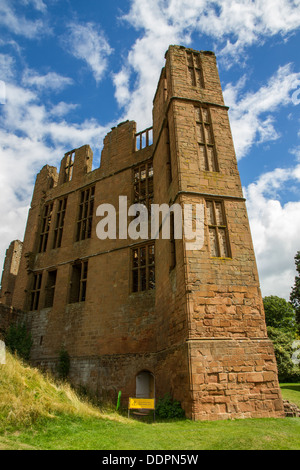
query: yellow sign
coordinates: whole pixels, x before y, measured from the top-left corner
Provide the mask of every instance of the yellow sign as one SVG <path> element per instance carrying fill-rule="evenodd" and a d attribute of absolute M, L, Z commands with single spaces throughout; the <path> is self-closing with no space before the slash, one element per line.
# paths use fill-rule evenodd
<path fill-rule="evenodd" d="M 129 409 L 146 409 L 155 410 L 155 399 L 137 398 L 129 398 Z"/>

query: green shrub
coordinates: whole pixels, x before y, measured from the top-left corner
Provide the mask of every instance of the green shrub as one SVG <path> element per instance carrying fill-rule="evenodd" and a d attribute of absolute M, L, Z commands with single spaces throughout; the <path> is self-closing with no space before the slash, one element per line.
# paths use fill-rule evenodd
<path fill-rule="evenodd" d="M 32 345 L 32 340 L 31 335 L 28 331 L 25 324 L 19 324 L 17 325 L 11 325 L 6 332 L 4 337 L 6 346 L 11 353 L 15 353 L 21 358 L 26 361 L 28 361 L 30 357 L 30 353 Z"/>
<path fill-rule="evenodd" d="M 63 348 L 60 352 L 59 355 L 59 360 L 57 370 L 58 368 L 58 373 L 61 379 L 65 380 L 68 377 L 70 369 L 70 357 L 68 352 Z"/>
<path fill-rule="evenodd" d="M 182 418 L 185 416 L 185 413 L 181 406 L 180 402 L 173 400 L 169 394 L 166 394 L 163 398 L 159 398 L 156 407 L 156 415 L 157 417 L 165 419 Z"/>

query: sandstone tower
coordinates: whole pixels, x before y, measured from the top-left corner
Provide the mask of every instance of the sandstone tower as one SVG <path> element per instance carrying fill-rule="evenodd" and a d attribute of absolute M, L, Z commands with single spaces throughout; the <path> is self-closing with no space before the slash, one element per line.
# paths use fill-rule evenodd
<path fill-rule="evenodd" d="M 100 168 L 92 170 L 92 150 L 87 146 L 68 152 L 62 160 L 59 174 L 54 167 L 45 166 L 37 177 L 25 234 L 19 271 L 15 281 L 12 304 L 15 308 L 23 310 L 34 340 L 32 363 L 55 371 L 60 349 L 65 348 L 71 356 L 70 380 L 76 385 L 84 386 L 100 396 L 115 396 L 120 389 L 125 402 L 129 396 L 162 396 L 168 392 L 183 405 L 188 418 L 207 420 L 248 417 L 268 417 L 283 416 L 283 408 L 277 376 L 277 368 L 272 344 L 267 337 L 261 293 L 246 208 L 240 181 L 228 117 L 228 109 L 224 104 L 215 55 L 207 51 L 200 52 L 171 45 L 166 54 L 166 64 L 162 71 L 153 103 L 153 127 L 137 134 L 135 121 L 126 121 L 115 128 L 105 137 Z M 127 196 L 128 205 L 138 202 L 144 204 L 201 204 L 204 209 L 204 245 L 201 250 L 187 250 L 186 239 L 176 239 L 173 226 L 170 239 L 131 240 L 127 238 L 99 240 L 96 234 L 97 217 L 95 208 L 106 202 L 118 208 L 120 195 Z"/>

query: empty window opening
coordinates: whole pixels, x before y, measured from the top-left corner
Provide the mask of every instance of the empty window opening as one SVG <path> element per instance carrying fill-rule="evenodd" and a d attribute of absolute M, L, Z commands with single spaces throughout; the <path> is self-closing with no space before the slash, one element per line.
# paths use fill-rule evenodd
<path fill-rule="evenodd" d="M 74 162 L 75 154 L 75 150 L 71 152 L 70 151 L 67 155 L 66 153 L 65 169 L 64 178 L 64 182 L 68 182 L 72 180 L 73 174 Z"/>
<path fill-rule="evenodd" d="M 205 107 L 195 107 L 196 125 L 196 133 L 198 145 L 200 168 L 202 171 L 206 171 L 215 172 L 219 171 L 215 147 L 210 115 L 209 109 Z"/>
<path fill-rule="evenodd" d="M 151 204 L 153 203 L 154 192 L 153 183 L 153 165 L 152 161 L 139 166 L 134 169 L 134 203 L 142 204 L 146 206 L 148 210 L 150 215 Z"/>
<path fill-rule="evenodd" d="M 136 398 L 155 398 L 155 378 L 153 374 L 151 372 L 147 371 L 141 371 L 136 377 Z"/>
<path fill-rule="evenodd" d="M 65 198 L 58 201 L 58 208 L 56 217 L 54 233 L 53 248 L 60 248 L 61 246 L 63 232 L 65 216 L 67 204 L 67 198 Z"/>
<path fill-rule="evenodd" d="M 45 308 L 50 308 L 53 306 L 55 290 L 56 284 L 57 272 L 58 271 L 55 270 L 48 272 L 48 276 L 47 280 L 45 296 Z"/>
<path fill-rule="evenodd" d="M 145 244 L 147 245 L 140 246 L 132 250 L 132 292 L 138 292 L 155 289 L 155 251 L 154 244 Z"/>
<path fill-rule="evenodd" d="M 86 298 L 87 281 L 88 271 L 88 261 L 80 261 L 72 265 L 72 269 L 70 285 L 70 292 L 69 303 L 85 302 Z"/>
<path fill-rule="evenodd" d="M 206 201 L 207 218 L 207 222 L 209 231 L 209 238 L 210 252 L 212 257 L 223 257 L 227 258 L 231 256 L 230 253 L 228 233 L 223 203 L 220 201 Z"/>
<path fill-rule="evenodd" d="M 77 224 L 77 228 L 76 241 L 79 241 L 91 238 L 94 206 L 95 192 L 95 185 L 81 192 L 80 196 L 79 211 Z"/>
<path fill-rule="evenodd" d="M 138 151 L 143 149 L 153 144 L 153 129 L 154 128 L 150 127 L 141 132 L 137 133 L 135 136 L 135 150 Z"/>
<path fill-rule="evenodd" d="M 30 311 L 33 311 L 38 310 L 40 297 L 41 288 L 42 280 L 42 273 L 37 273 L 39 274 L 34 274 L 33 278 L 33 282 L 30 297 Z"/>
<path fill-rule="evenodd" d="M 200 88 L 204 88 L 204 83 L 202 66 L 200 54 L 199 53 L 187 52 L 186 55 L 187 58 L 188 72 L 189 77 L 191 86 L 194 86 Z"/>
<path fill-rule="evenodd" d="M 45 252 L 47 248 L 47 246 L 49 234 L 53 209 L 53 203 L 51 203 L 45 205 L 42 219 L 42 223 L 40 236 L 39 245 L 39 253 Z"/>
<path fill-rule="evenodd" d="M 167 101 L 168 97 L 168 89 L 167 80 L 166 76 L 163 80 L 164 86 L 164 101 Z"/>

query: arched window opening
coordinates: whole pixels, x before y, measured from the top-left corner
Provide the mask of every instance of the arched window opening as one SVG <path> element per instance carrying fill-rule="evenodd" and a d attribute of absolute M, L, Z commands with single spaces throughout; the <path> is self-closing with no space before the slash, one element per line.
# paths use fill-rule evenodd
<path fill-rule="evenodd" d="M 145 370 L 136 375 L 136 398 L 155 398 L 155 379 L 154 375 L 150 372 Z"/>

